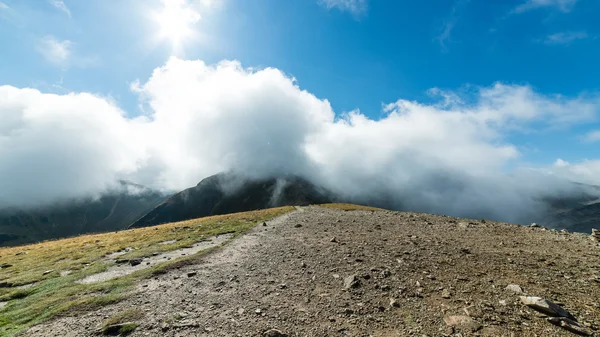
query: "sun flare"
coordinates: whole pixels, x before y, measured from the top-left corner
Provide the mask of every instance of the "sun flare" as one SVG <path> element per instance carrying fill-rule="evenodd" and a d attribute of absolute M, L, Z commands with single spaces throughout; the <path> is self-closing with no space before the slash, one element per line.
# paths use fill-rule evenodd
<path fill-rule="evenodd" d="M 194 32 L 192 26 L 200 20 L 200 15 L 183 0 L 161 0 L 164 6 L 161 10 L 154 13 L 154 17 L 159 27 L 159 39 L 164 40 L 169 40 L 172 44 L 176 46 L 193 36 Z"/>

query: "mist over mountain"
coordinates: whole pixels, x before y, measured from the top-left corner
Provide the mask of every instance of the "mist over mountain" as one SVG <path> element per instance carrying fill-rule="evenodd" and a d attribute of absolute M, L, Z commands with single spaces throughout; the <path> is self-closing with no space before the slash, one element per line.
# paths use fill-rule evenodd
<path fill-rule="evenodd" d="M 115 231 L 124 229 L 166 199 L 168 195 L 134 184 L 126 182 L 119 182 L 120 188 L 111 190 L 97 198 L 88 198 L 71 200 L 43 206 L 15 207 L 0 208 L 0 246 L 17 245 L 89 233 Z"/>
<path fill-rule="evenodd" d="M 336 197 L 325 189 L 321 188 L 298 176 L 286 176 L 257 179 L 252 179 L 232 173 L 222 173 L 204 179 L 196 186 L 185 190 L 171 197 L 130 226 L 131 228 L 148 226 L 214 215 L 224 214 L 284 206 L 303 206 L 314 204 L 330 203 L 335 201 Z"/>
<path fill-rule="evenodd" d="M 251 180 L 296 176 L 330 192 L 339 199 L 389 208 L 520 223 L 541 222 L 554 208 L 543 200 L 580 198 L 582 187 L 572 183 L 598 184 L 600 167 L 596 161 L 567 162 L 558 158 L 553 165 L 531 165 L 525 159 L 527 151 L 511 142 L 509 136 L 534 129 L 543 132 L 592 120 L 597 112 L 597 96 L 585 95 L 571 98 L 538 93 L 531 86 L 496 83 L 487 87 L 474 87 L 461 91 L 430 90 L 431 101 L 423 102 L 402 99 L 383 105 L 379 119 L 370 118 L 358 110 L 335 113 L 329 102 L 301 88 L 294 78 L 275 68 L 255 69 L 242 67 L 238 61 L 224 61 L 211 65 L 199 60 L 184 60 L 174 57 L 155 70 L 146 82 L 136 81 L 131 87 L 139 96 L 144 115 L 131 116 L 106 98 L 88 93 L 50 94 L 33 89 L 0 86 L 0 145 L 0 208 L 44 207 L 61 202 L 100 197 L 120 180 L 134 181 L 158 191 L 175 193 L 195 185 L 203 179 L 220 172 L 234 172 Z M 592 190 L 593 197 L 600 197 L 598 191 Z"/>

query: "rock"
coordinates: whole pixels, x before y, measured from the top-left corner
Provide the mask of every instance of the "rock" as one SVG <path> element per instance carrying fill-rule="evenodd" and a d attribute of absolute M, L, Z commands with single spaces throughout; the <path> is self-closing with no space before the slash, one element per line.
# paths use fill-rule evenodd
<path fill-rule="evenodd" d="M 577 322 L 571 319 L 564 317 L 551 317 L 547 319 L 550 323 L 565 329 L 578 335 L 585 336 L 589 336 L 592 334 L 585 327 L 581 325 Z"/>
<path fill-rule="evenodd" d="M 27 252 L 23 251 L 19 251 L 21 252 L 18 252 L 14 255 L 18 256 L 27 254 Z"/>
<path fill-rule="evenodd" d="M 360 286 L 360 281 L 357 277 L 356 275 L 351 275 L 345 278 L 344 279 L 344 289 L 356 288 Z"/>
<path fill-rule="evenodd" d="M 301 263 L 301 268 L 306 268 L 307 266 L 305 262 L 303 260 Z"/>
<path fill-rule="evenodd" d="M 595 239 L 600 240 L 600 230 L 594 229 L 592 229 L 592 237 L 597 238 Z"/>
<path fill-rule="evenodd" d="M 400 303 L 395 299 L 394 298 L 390 298 L 390 306 L 393 307 L 400 307 Z"/>
<path fill-rule="evenodd" d="M 510 284 L 504 289 L 507 290 L 508 290 L 518 294 L 524 294 L 524 291 L 519 285 L 515 284 Z"/>
<path fill-rule="evenodd" d="M 535 227 L 533 228 L 538 227 L 539 227 L 539 225 L 535 223 L 533 223 L 529 226 L 531 227 Z"/>
<path fill-rule="evenodd" d="M 277 329 L 272 329 L 265 331 L 263 334 L 264 337 L 287 337 L 288 335 Z"/>
<path fill-rule="evenodd" d="M 131 266 L 135 266 L 138 265 L 142 263 L 142 258 L 134 258 L 136 259 L 131 259 L 130 258 L 129 263 Z"/>
<path fill-rule="evenodd" d="M 267 226 L 267 223 L 265 222 L 264 221 L 262 225 L 265 227 Z"/>
<path fill-rule="evenodd" d="M 7 268 L 12 267 L 12 265 L 7 263 L 3 263 L 5 264 L 0 264 L 0 269 L 4 269 Z"/>
<path fill-rule="evenodd" d="M 295 224 L 294 226 L 295 228 L 299 228 L 303 226 L 300 224 Z"/>
<path fill-rule="evenodd" d="M 549 316 L 558 317 L 564 317 L 576 320 L 574 316 L 569 312 L 558 305 L 552 302 L 542 298 L 533 296 L 520 296 L 521 302 L 526 305 L 535 310 L 545 314 Z"/>
<path fill-rule="evenodd" d="M 446 289 L 445 288 L 442 292 L 442 298 L 449 299 L 451 296 L 450 292 Z"/>
<path fill-rule="evenodd" d="M 197 275 L 197 272 L 193 271 L 194 272 L 188 272 L 187 275 L 188 277 L 192 277 Z"/>
<path fill-rule="evenodd" d="M 0 282 L 0 288 L 8 288 L 13 286 L 13 283 L 12 282 L 2 281 L 4 282 Z"/>
<path fill-rule="evenodd" d="M 330 242 L 336 243 L 337 241 L 336 237 L 332 237 L 330 240 Z"/>
<path fill-rule="evenodd" d="M 481 325 L 468 316 L 460 315 L 455 315 L 451 316 L 445 316 L 443 319 L 447 326 L 455 328 L 460 328 L 472 331 L 476 331 L 480 329 Z"/>
<path fill-rule="evenodd" d="M 51 273 L 55 271 L 52 269 L 53 270 L 48 270 L 44 271 L 42 275 L 46 275 Z"/>

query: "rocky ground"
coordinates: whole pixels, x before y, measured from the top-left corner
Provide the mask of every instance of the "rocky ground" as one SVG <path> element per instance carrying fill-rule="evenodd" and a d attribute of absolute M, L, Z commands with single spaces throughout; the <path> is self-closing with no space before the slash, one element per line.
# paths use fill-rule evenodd
<path fill-rule="evenodd" d="M 600 246 L 590 235 L 563 233 L 539 227 L 525 227 L 482 220 L 470 220 L 423 214 L 380 211 L 344 211 L 311 206 L 295 211 L 263 225 L 192 264 L 141 282 L 130 299 L 94 312 L 61 318 L 32 328 L 23 334 L 27 336 L 93 336 L 104 326 L 107 319 L 132 310 L 138 313 L 132 320 L 136 327 L 130 336 L 505 336 L 568 336 L 574 334 L 550 323 L 545 315 L 521 303 L 519 295 L 538 296 L 554 302 L 570 312 L 579 323 L 574 322 L 583 333 L 596 334 L 600 326 Z"/>

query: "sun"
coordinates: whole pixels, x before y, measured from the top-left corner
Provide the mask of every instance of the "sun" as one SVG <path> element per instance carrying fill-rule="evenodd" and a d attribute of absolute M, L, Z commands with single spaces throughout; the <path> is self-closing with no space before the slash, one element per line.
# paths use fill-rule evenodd
<path fill-rule="evenodd" d="M 200 16 L 194 9 L 187 5 L 185 0 L 161 0 L 164 6 L 161 10 L 154 12 L 154 18 L 159 27 L 158 38 L 162 40 L 169 40 L 174 46 L 178 46 L 188 39 L 192 37 L 194 33 L 192 26 L 200 20 Z"/>

